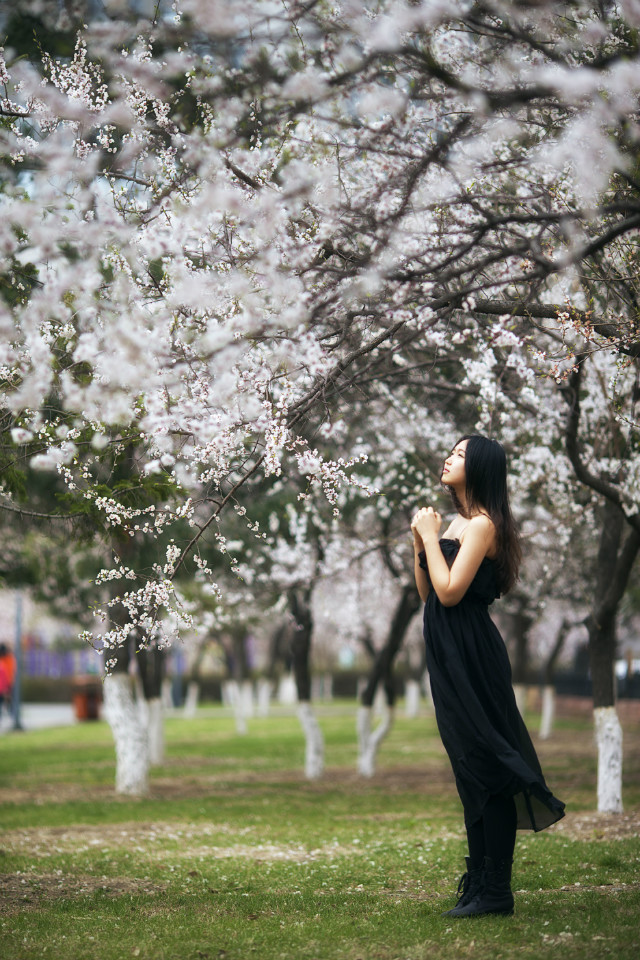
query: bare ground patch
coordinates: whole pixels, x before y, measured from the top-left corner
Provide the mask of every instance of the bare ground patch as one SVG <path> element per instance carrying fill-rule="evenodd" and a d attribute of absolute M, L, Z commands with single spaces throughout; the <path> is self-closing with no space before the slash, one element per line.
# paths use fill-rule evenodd
<path fill-rule="evenodd" d="M 640 836 L 640 815 L 637 811 L 625 814 L 615 814 L 594 812 L 590 813 L 569 814 L 551 828 L 554 833 L 560 833 L 572 840 L 619 840 Z"/>
<path fill-rule="evenodd" d="M 111 878 L 88 876 L 76 877 L 54 874 L 31 874 L 0 874 L 0 915 L 10 915 L 27 910 L 36 910 L 57 900 L 94 896 L 97 891 L 114 898 L 129 894 L 138 895 L 142 893 L 150 895 L 163 893 L 168 885 L 159 885 L 146 880 L 123 878 Z"/>
<path fill-rule="evenodd" d="M 209 859 L 250 859 L 259 862 L 308 862 L 345 856 L 363 856 L 366 852 L 359 846 L 332 842 L 313 847 L 295 843 L 243 842 L 241 838 L 254 832 L 252 828 L 242 828 L 224 823 L 212 826 L 189 823 L 162 822 L 145 824 L 131 823 L 96 825 L 75 825 L 63 828 L 47 827 L 8 831 L 3 836 L 3 849 L 0 853 L 18 853 L 27 851 L 34 860 L 46 858 L 53 854 L 112 853 L 119 849 L 145 855 L 157 861 L 167 858 L 193 860 L 203 856 Z M 228 842 L 219 842 L 226 837 Z"/>
<path fill-rule="evenodd" d="M 208 798 L 217 794 L 245 796 L 262 789 L 279 785 L 290 786 L 308 794 L 320 794 L 329 789 L 344 789 L 355 794 L 382 787 L 389 793 L 418 791 L 426 794 L 441 794 L 448 789 L 455 793 L 454 781 L 448 764 L 439 762 L 427 767 L 411 766 L 383 767 L 372 778 L 364 778 L 352 769 L 339 767 L 326 769 L 322 779 L 315 781 L 307 780 L 302 770 L 249 771 L 235 772 L 216 769 L 214 765 L 201 774 L 180 775 L 181 762 L 170 759 L 152 778 L 148 796 L 140 800 L 184 800 Z M 65 782 L 39 782 L 35 787 L 7 786 L 0 789 L 0 803 L 34 803 L 38 804 L 76 802 L 80 788 L 83 800 L 131 803 L 134 798 L 115 795 L 112 785 L 81 785 Z"/>

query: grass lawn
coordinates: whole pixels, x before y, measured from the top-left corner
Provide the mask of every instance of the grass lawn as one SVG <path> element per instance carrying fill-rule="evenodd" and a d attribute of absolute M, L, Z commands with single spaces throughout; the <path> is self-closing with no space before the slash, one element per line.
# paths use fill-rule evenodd
<path fill-rule="evenodd" d="M 113 794 L 114 756 L 110 732 L 104 723 L 4 735 L 0 739 L 0 958 L 10 960 L 46 957 L 85 960 L 248 960 L 389 960 L 539 958 L 636 960 L 640 946 L 640 733 L 626 728 L 625 813 L 618 817 L 595 814 L 595 755 L 591 725 L 581 720 L 561 721 L 552 740 L 537 745 L 548 784 L 569 806 L 565 820 L 541 834 L 519 833 L 514 870 L 515 916 L 448 921 L 440 913 L 453 905 L 465 849 L 460 804 L 431 715 L 410 720 L 401 716 L 381 749 L 378 774 L 370 781 L 355 775 L 355 704 L 341 703 L 317 708 L 327 747 L 327 773 L 319 783 L 304 780 L 302 735 L 295 715 L 282 714 L 251 722 L 248 735 L 239 738 L 223 708 L 204 709 L 194 721 L 177 717 L 167 720 L 167 763 L 154 772 L 148 799 L 124 799 Z"/>

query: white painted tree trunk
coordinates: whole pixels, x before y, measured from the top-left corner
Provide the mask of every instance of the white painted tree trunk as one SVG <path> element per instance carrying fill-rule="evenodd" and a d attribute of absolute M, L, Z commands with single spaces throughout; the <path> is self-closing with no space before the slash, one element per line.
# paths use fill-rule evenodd
<path fill-rule="evenodd" d="M 116 758 L 116 792 L 121 794 L 136 795 L 147 795 L 148 789 L 149 754 L 147 729 L 140 711 L 133 698 L 129 674 L 118 673 L 105 677 L 103 690 L 104 702 L 104 715 L 111 728 L 115 744 Z"/>
<path fill-rule="evenodd" d="M 240 688 L 238 682 L 234 680 L 228 680 L 222 686 L 223 703 L 231 709 L 234 717 L 236 729 L 236 733 L 242 736 L 246 734 L 248 729 L 245 716 L 243 712 L 243 708 Z"/>
<path fill-rule="evenodd" d="M 324 771 L 324 739 L 313 710 L 311 703 L 305 701 L 300 703 L 298 707 L 298 715 L 305 737 L 305 774 L 308 779 L 319 779 Z"/>
<path fill-rule="evenodd" d="M 161 697 L 157 697 L 146 700 L 147 710 L 147 722 L 149 753 L 149 761 L 151 766 L 158 766 L 163 764 L 165 759 L 164 716 L 164 711 Z"/>
<path fill-rule="evenodd" d="M 281 677 L 278 688 L 278 700 L 281 705 L 294 705 L 297 701 L 297 690 L 295 680 L 291 674 L 288 674 Z"/>
<path fill-rule="evenodd" d="M 254 694 L 253 682 L 249 680 L 244 680 L 239 686 L 240 706 L 245 720 L 253 718 L 255 713 Z"/>
<path fill-rule="evenodd" d="M 256 712 L 258 716 L 263 718 L 269 716 L 271 698 L 273 690 L 273 685 L 270 679 L 264 678 L 260 678 L 257 685 L 257 697 Z"/>
<path fill-rule="evenodd" d="M 412 679 L 408 679 L 405 685 L 405 714 L 407 718 L 415 718 L 419 715 L 420 701 L 420 684 Z"/>
<path fill-rule="evenodd" d="M 594 713 L 595 734 L 598 751 L 598 767 L 597 782 L 598 812 L 619 813 L 623 812 L 622 792 L 623 735 L 616 708 L 612 706 L 595 708 Z"/>
<path fill-rule="evenodd" d="M 518 683 L 513 685 L 517 708 L 522 716 L 524 716 L 526 710 L 527 688 L 525 684 Z"/>
<path fill-rule="evenodd" d="M 386 694 L 381 684 L 378 686 L 375 692 L 373 703 L 373 712 L 375 716 L 383 718 L 386 716 L 387 708 L 387 701 Z"/>
<path fill-rule="evenodd" d="M 221 697 L 223 706 L 228 708 L 233 709 L 236 699 L 236 693 L 237 683 L 233 680 L 228 680 L 221 683 Z"/>
<path fill-rule="evenodd" d="M 184 716 L 187 718 L 193 718 L 196 716 L 200 690 L 200 684 L 196 681 L 191 681 L 188 683 L 184 707 Z"/>
<path fill-rule="evenodd" d="M 332 700 L 333 694 L 333 677 L 331 673 L 327 672 L 326 673 L 313 675 L 312 680 L 311 698 L 312 702 L 319 700 L 323 700 L 328 701 Z"/>
<path fill-rule="evenodd" d="M 433 708 L 433 702 L 431 690 L 430 679 L 428 672 L 425 669 L 421 682 L 421 687 L 427 708 Z"/>
<path fill-rule="evenodd" d="M 248 728 L 247 720 L 253 715 L 253 691 L 251 681 L 243 681 L 241 684 L 234 680 L 229 680 L 223 686 L 223 700 L 232 710 L 234 716 L 236 727 L 236 732 L 240 735 L 246 735 Z"/>
<path fill-rule="evenodd" d="M 164 736 L 164 711 L 162 701 L 160 697 L 145 699 L 141 684 L 136 684 L 137 704 L 141 722 L 147 733 L 147 740 L 150 766 L 158 766 L 163 764 L 165 759 Z"/>
<path fill-rule="evenodd" d="M 162 681 L 161 689 L 162 693 L 162 705 L 165 710 L 170 710 L 173 708 L 172 685 L 172 679 L 169 677 L 165 677 Z"/>
<path fill-rule="evenodd" d="M 541 718 L 539 735 L 542 740 L 550 738 L 553 729 L 555 714 L 555 687 L 552 685 L 544 685 L 542 691 L 542 701 Z"/>
<path fill-rule="evenodd" d="M 311 679 L 311 701 L 316 702 L 323 699 L 323 679 L 321 675 L 314 674 Z"/>
<path fill-rule="evenodd" d="M 394 716 L 394 710 L 385 705 L 385 711 L 377 727 L 372 731 L 372 722 L 373 708 L 366 706 L 358 707 L 357 721 L 358 743 L 359 748 L 358 761 L 358 771 L 362 776 L 371 777 L 375 774 L 376 760 L 380 745 L 393 726 Z"/>

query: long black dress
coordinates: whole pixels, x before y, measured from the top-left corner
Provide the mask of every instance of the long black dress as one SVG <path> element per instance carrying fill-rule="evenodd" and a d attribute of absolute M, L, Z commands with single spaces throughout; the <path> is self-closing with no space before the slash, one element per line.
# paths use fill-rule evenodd
<path fill-rule="evenodd" d="M 518 829 L 542 830 L 564 816 L 564 805 L 547 788 L 534 747 L 516 705 L 512 684 L 510 663 L 503 639 L 489 615 L 488 606 L 499 596 L 493 560 L 485 558 L 462 600 L 454 606 L 444 607 L 433 589 L 429 591 L 424 610 L 424 633 L 427 663 L 438 727 L 452 766 L 467 822 L 472 824 L 481 817 L 490 795 L 515 796 Z M 460 547 L 459 540 L 440 539 L 440 547 L 450 567 Z M 425 555 L 420 553 L 420 566 L 428 572 Z"/>

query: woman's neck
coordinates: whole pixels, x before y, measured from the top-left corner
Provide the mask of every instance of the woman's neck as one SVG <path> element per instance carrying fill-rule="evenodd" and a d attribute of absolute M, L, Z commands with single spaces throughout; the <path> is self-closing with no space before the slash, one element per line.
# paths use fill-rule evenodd
<path fill-rule="evenodd" d="M 460 515 L 466 519 L 470 519 L 470 515 L 468 510 L 466 497 L 464 488 L 460 489 L 454 488 L 455 495 L 458 505 L 458 511 Z"/>

